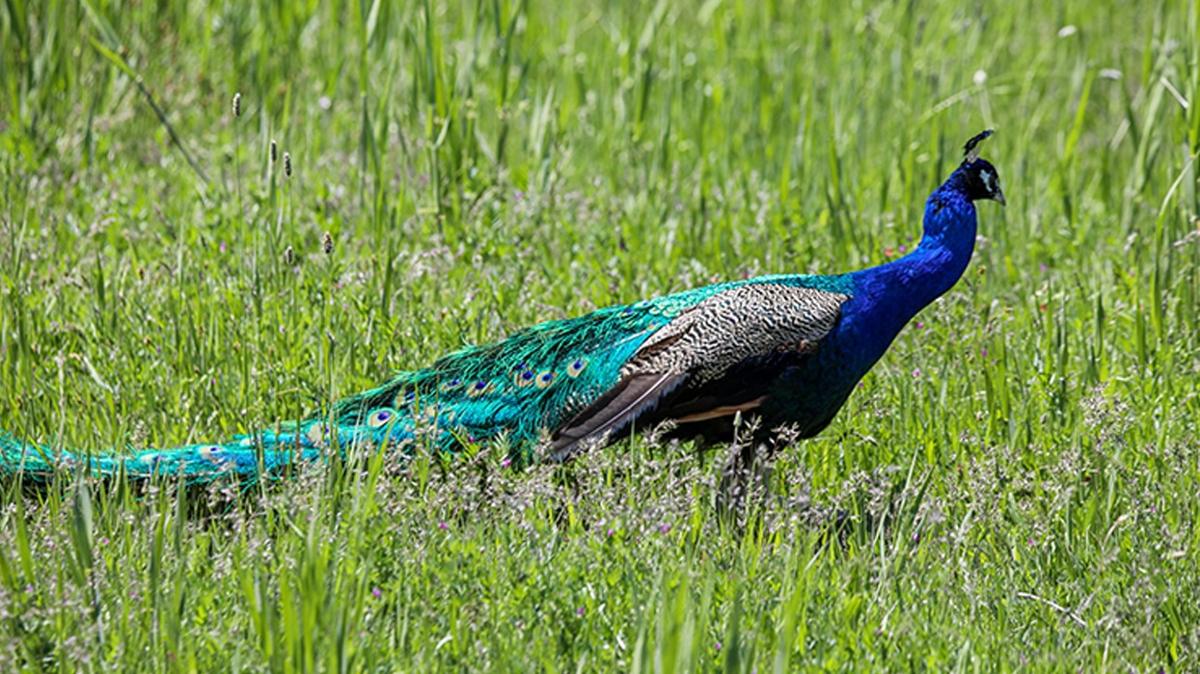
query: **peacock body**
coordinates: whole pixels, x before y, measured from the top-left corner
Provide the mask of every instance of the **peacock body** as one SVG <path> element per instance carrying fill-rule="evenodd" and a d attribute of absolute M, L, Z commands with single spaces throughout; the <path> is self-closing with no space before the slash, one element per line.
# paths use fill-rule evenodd
<path fill-rule="evenodd" d="M 990 131 L 968 141 L 966 159 L 926 200 L 923 240 L 909 255 L 883 265 L 841 275 L 775 275 L 712 285 L 531 326 L 499 342 L 456 351 L 419 370 L 400 372 L 381 386 L 336 402 L 327 415 L 235 438 L 231 442 L 164 449 L 94 454 L 52 450 L 0 433 L 0 472 L 42 479 L 63 468 L 81 467 L 94 474 L 178 475 L 197 483 L 228 476 L 256 479 L 294 462 L 311 460 L 348 447 L 393 448 L 404 453 L 421 450 L 454 452 L 471 443 L 500 442 L 519 459 L 561 461 L 634 431 L 669 421 L 674 435 L 712 441 L 732 438 L 732 423 L 738 412 L 760 417 L 759 434 L 789 425 L 801 438 L 814 435 L 830 423 L 855 386 L 915 314 L 954 285 L 971 259 L 976 235 L 976 199 L 1004 200 L 994 167 L 977 156 L 977 145 Z"/>

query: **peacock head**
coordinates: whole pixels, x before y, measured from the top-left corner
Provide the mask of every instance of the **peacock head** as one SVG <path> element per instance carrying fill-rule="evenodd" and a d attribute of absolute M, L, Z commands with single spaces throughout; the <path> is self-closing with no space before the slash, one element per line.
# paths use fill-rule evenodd
<path fill-rule="evenodd" d="M 972 201 L 984 199 L 993 200 L 1005 206 L 1006 201 L 1000 185 L 998 173 L 993 165 L 986 160 L 979 157 L 979 146 L 981 142 L 993 134 L 993 130 L 989 129 L 980 133 L 968 140 L 964 146 L 964 160 L 958 172 L 962 175 L 962 186 L 968 198 Z"/>

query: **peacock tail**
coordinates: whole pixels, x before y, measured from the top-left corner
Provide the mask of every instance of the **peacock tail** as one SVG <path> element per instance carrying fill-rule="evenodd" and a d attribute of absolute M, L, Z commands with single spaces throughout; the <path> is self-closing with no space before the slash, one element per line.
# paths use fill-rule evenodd
<path fill-rule="evenodd" d="M 399 372 L 381 386 L 335 402 L 327 414 L 240 436 L 227 442 L 170 448 L 90 453 L 52 449 L 0 433 L 0 472 L 42 481 L 66 469 L 101 476 L 124 474 L 134 478 L 176 476 L 195 484 L 230 477 L 253 480 L 276 475 L 291 464 L 321 459 L 353 448 L 391 451 L 402 457 L 417 451 L 455 453 L 475 443 L 497 443 L 516 461 L 560 461 L 640 427 L 668 421 L 681 437 L 729 439 L 731 425 L 740 412 L 759 416 L 768 430 L 791 425 L 801 438 L 816 434 L 829 423 L 856 384 L 912 316 L 951 287 L 966 268 L 975 243 L 975 199 L 1003 200 L 994 168 L 976 155 L 975 147 L 986 133 L 969 141 L 967 159 L 927 200 L 923 242 L 904 259 L 858 272 L 838 275 L 777 275 L 711 285 L 529 327 L 497 342 L 455 351 L 418 370 Z"/>
<path fill-rule="evenodd" d="M 795 276 L 766 277 L 707 286 L 649 300 L 604 308 L 582 316 L 537 324 L 492 344 L 468 347 L 446 355 L 425 369 L 399 372 L 381 386 L 338 401 L 329 416 L 288 423 L 222 442 L 156 449 L 89 453 L 39 446 L 0 432 L 0 473 L 20 473 L 34 480 L 81 467 L 90 474 L 101 476 L 122 473 L 130 477 L 179 476 L 190 482 L 206 482 L 226 475 L 252 479 L 272 475 L 297 462 L 315 460 L 331 451 L 358 447 L 395 449 L 407 454 L 419 449 L 453 453 L 469 443 L 504 440 L 515 460 L 534 461 L 537 445 L 551 437 L 549 433 L 612 389 L 634 354 L 658 331 L 703 301 L 748 285 L 842 288 L 837 277 Z"/>

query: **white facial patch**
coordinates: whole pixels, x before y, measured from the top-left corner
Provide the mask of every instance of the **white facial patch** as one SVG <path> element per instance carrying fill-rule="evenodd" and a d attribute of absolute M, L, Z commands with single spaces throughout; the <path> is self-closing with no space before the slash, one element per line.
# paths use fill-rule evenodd
<path fill-rule="evenodd" d="M 980 171 L 980 177 L 989 194 L 996 193 L 996 176 L 991 172 L 986 170 Z"/>

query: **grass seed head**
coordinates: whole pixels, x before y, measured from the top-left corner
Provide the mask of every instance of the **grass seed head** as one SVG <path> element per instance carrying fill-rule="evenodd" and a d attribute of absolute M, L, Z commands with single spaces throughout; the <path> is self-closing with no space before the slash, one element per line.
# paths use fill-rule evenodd
<path fill-rule="evenodd" d="M 234 117 L 237 118 L 241 116 L 241 96 L 240 92 L 235 93 L 232 101 L 232 109 Z"/>

